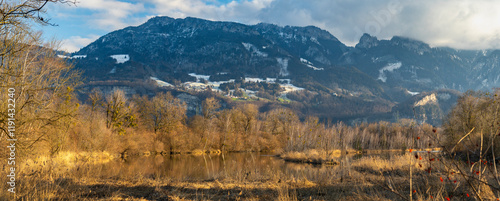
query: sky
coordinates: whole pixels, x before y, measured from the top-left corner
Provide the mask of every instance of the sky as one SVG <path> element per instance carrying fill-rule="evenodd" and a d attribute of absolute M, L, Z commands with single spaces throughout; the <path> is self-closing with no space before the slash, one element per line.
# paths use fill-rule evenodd
<path fill-rule="evenodd" d="M 313 25 L 328 31 L 346 45 L 355 46 L 364 32 L 382 39 L 389 39 L 393 36 L 403 36 L 423 41 L 434 47 L 439 46 L 445 46 L 460 49 L 500 49 L 500 1 L 494 0 L 386 0 L 77 0 L 77 4 L 52 4 L 46 7 L 46 15 L 55 26 L 36 26 L 44 32 L 47 39 L 54 39 L 62 41 L 61 49 L 71 52 L 77 51 L 102 36 L 112 31 L 130 26 L 136 26 L 145 22 L 150 18 L 156 16 L 167 16 L 175 18 L 195 17 L 217 21 L 232 21 L 252 25 L 262 22 L 280 25 L 303 26 Z"/>

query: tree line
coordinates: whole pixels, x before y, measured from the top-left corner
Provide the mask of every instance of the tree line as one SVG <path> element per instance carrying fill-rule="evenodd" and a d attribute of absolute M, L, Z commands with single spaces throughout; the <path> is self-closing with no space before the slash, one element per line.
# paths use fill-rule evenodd
<path fill-rule="evenodd" d="M 352 149 L 356 150 L 373 149 L 407 149 L 415 142 L 412 137 L 420 134 L 424 139 L 425 133 L 432 133 L 433 126 L 427 125 L 422 125 L 417 128 L 415 122 L 410 120 L 403 120 L 397 123 L 382 122 L 369 124 L 365 123 L 354 126 L 349 126 L 341 122 L 335 123 L 321 123 L 317 117 L 310 116 L 303 120 L 292 110 L 287 108 L 276 108 L 266 112 L 260 112 L 259 106 L 250 102 L 245 102 L 224 108 L 222 102 L 216 97 L 208 97 L 202 102 L 199 114 L 188 118 L 186 114 L 188 105 L 168 92 L 162 92 L 153 96 L 137 95 L 127 97 L 123 91 L 117 90 L 109 94 L 104 94 L 96 88 L 90 93 L 88 103 L 79 105 L 76 123 L 69 133 L 66 148 L 84 151 L 109 151 L 117 153 L 129 152 L 138 154 L 144 152 L 173 154 L 178 153 L 207 152 L 240 152 L 244 151 L 267 152 L 304 151 L 309 149 L 340 150 Z"/>
<path fill-rule="evenodd" d="M 84 150 L 88 151 L 103 150 L 118 152 L 146 151 L 172 153 L 215 150 L 220 151 L 280 151 L 314 149 L 405 149 L 423 141 L 416 141 L 415 136 L 422 138 L 428 135 L 429 147 L 433 144 L 442 145 L 452 150 L 469 151 L 481 155 L 487 152 L 493 155 L 498 155 L 495 143 L 500 130 L 498 113 L 500 106 L 498 102 L 499 89 L 492 93 L 482 92 L 466 92 L 458 101 L 451 113 L 444 119 L 442 136 L 429 125 L 419 125 L 410 120 L 402 120 L 396 123 L 383 122 L 350 126 L 340 123 L 319 122 L 318 118 L 313 116 L 300 120 L 296 112 L 286 108 L 278 108 L 265 112 L 260 112 L 260 107 L 250 102 L 237 104 L 233 107 L 222 107 L 217 98 L 211 97 L 203 101 L 200 114 L 189 118 L 186 114 L 187 105 L 169 93 L 159 93 L 154 96 L 140 96 L 126 97 L 123 91 L 117 90 L 108 94 L 95 90 L 88 94 L 89 100 L 84 103 L 76 98 L 75 90 L 81 82 L 81 73 L 75 70 L 64 59 L 57 57 L 57 42 L 43 42 L 40 34 L 30 29 L 31 23 L 50 24 L 48 20 L 43 18 L 43 7 L 48 3 L 65 3 L 72 2 L 55 0 L 43 1 L 27 0 L 16 2 L 0 2 L 0 99 L 7 100 L 11 94 L 15 102 L 15 124 L 19 150 L 25 154 L 36 153 L 43 151 L 54 154 L 62 150 Z M 291 98 L 317 104 L 319 110 L 325 105 L 338 104 L 342 99 L 329 94 L 299 92 L 290 94 Z M 3 139 L 8 138 L 9 102 L 0 101 L 0 129 Z M 374 105 L 365 109 L 382 112 L 388 109 Z M 277 91 L 274 85 L 262 86 Z M 346 112 L 340 107 L 334 111 L 341 113 Z M 8 93 L 11 88 L 15 88 L 15 93 Z M 347 100 L 351 105 L 358 103 Z M 2 140 L 3 146 L 7 140 Z"/>

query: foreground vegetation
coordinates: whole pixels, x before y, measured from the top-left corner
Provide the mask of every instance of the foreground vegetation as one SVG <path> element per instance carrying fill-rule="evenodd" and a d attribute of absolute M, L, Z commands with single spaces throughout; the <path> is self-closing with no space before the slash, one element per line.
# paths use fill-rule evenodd
<path fill-rule="evenodd" d="M 107 157 L 101 157 L 98 161 L 90 154 L 73 155 L 61 154 L 55 157 L 29 160 L 22 165 L 17 200 L 181 200 L 371 200 L 409 200 L 411 195 L 415 200 L 464 200 L 473 199 L 493 200 L 497 198 L 498 188 L 487 184 L 495 179 L 491 171 L 485 171 L 479 176 L 474 165 L 447 159 L 433 153 L 419 153 L 423 159 L 415 158 L 414 152 L 400 155 L 364 157 L 353 161 L 350 157 L 339 158 L 339 165 L 312 167 L 298 164 L 288 167 L 300 173 L 291 175 L 276 169 L 241 171 L 237 169 L 230 169 L 223 174 L 215 175 L 205 180 L 188 180 L 156 174 L 137 174 L 138 168 L 128 173 L 112 174 L 98 165 L 106 162 Z M 2 191 L 0 196 L 4 198 L 14 198 L 8 192 Z M 413 182 L 410 189 L 410 181 Z"/>
<path fill-rule="evenodd" d="M 461 98 L 441 129 L 409 120 L 392 123 L 383 122 L 350 126 L 340 123 L 330 125 L 321 123 L 317 118 L 310 117 L 302 121 L 290 109 L 278 109 L 262 114 L 254 104 L 240 104 L 230 109 L 220 109 L 220 103 L 214 96 L 204 100 L 201 114 L 187 119 L 185 104 L 169 94 L 159 94 L 153 97 L 139 96 L 128 98 L 120 90 L 106 96 L 95 91 L 89 96 L 90 104 L 74 104 L 76 109 L 66 128 L 67 134 L 56 140 L 44 140 L 36 143 L 33 148 L 41 153 L 43 157 L 37 157 L 25 151 L 19 157 L 17 198 L 21 200 L 44 199 L 70 199 L 85 200 L 108 199 L 156 200 L 160 199 L 189 200 L 253 199 L 258 200 L 302 200 L 307 199 L 328 200 L 340 198 L 350 200 L 394 200 L 415 198 L 419 200 L 478 199 L 496 199 L 500 190 L 498 182 L 494 144 L 496 130 L 488 134 L 480 117 L 497 118 L 493 115 L 473 115 L 462 117 L 455 114 L 485 114 L 481 102 L 491 100 L 487 106 L 493 107 L 498 93 L 479 96 L 466 94 Z M 123 158 L 127 155 L 154 154 L 203 153 L 209 152 L 224 153 L 243 151 L 268 152 L 279 153 L 285 160 L 321 164 L 317 169 L 299 168 L 303 176 L 290 175 L 271 168 L 265 171 L 230 171 L 206 180 L 181 179 L 157 175 L 145 176 L 141 174 L 108 176 L 94 164 Z M 362 152 L 371 150 L 398 150 L 407 154 L 397 154 L 387 158 L 382 156 L 366 157 L 356 160 L 346 158 L 345 152 Z M 463 129 L 463 134 L 456 130 L 457 125 L 470 125 L 471 129 Z M 454 136 L 462 136 L 457 141 L 446 141 Z M 8 198 L 14 196 L 4 191 L 2 196 Z M 462 146 L 464 142 L 476 146 Z M 77 101 L 67 97 L 67 102 Z M 432 148 L 442 148 L 436 153 Z M 463 101 L 475 97 L 475 101 Z M 464 107 L 465 102 L 471 107 Z"/>
<path fill-rule="evenodd" d="M 79 83 L 79 74 L 53 51 L 55 44 L 42 44 L 41 36 L 29 30 L 29 22 L 49 23 L 39 16 L 45 3 L 64 2 L 68 1 L 35 1 L 27 0 L 17 4 L 0 1 L 0 63 L 1 99 L 0 106 L 0 125 L 2 137 L 0 144 L 4 149 L 2 169 L 16 174 L 16 195 L 5 190 L 0 191 L 1 199 L 34 200 L 94 200 L 98 199 L 167 200 L 219 200 L 223 199 L 298 200 L 334 200 L 338 199 L 357 200 L 411 199 L 428 200 L 474 199 L 478 200 L 498 198 L 500 191 L 500 185 L 497 168 L 498 149 L 495 145 L 500 134 L 500 116 L 499 89 L 494 93 L 469 92 L 459 99 L 457 105 L 445 120 L 442 128 L 438 129 L 414 120 L 402 120 L 396 123 L 383 122 L 350 126 L 340 123 L 320 122 L 316 116 L 300 119 L 292 109 L 278 108 L 263 112 L 262 105 L 221 101 L 220 97 L 207 96 L 195 116 L 188 117 L 185 103 L 168 93 L 160 93 L 149 96 L 127 96 L 119 89 L 107 94 L 94 89 L 85 100 L 77 100 L 75 91 Z M 208 152 L 215 153 L 242 152 L 273 152 L 288 160 L 324 164 L 317 169 L 303 170 L 301 176 L 288 175 L 274 169 L 263 171 L 229 171 L 223 176 L 214 176 L 207 180 L 189 180 L 158 176 L 144 176 L 140 174 L 107 176 L 99 164 L 125 159 L 127 155 L 148 154 L 161 159 L 160 154 L 196 153 L 203 154 Z M 374 150 L 399 150 L 407 154 L 386 158 L 378 156 L 353 160 L 343 156 L 347 152 L 360 152 Z M 0 176 L 0 182 L 6 183 L 12 178 Z M 12 144 L 8 139 L 15 141 L 15 150 L 6 147 Z M 441 148 L 442 152 L 431 152 L 431 148 Z M 304 175 L 313 175 L 313 179 Z"/>

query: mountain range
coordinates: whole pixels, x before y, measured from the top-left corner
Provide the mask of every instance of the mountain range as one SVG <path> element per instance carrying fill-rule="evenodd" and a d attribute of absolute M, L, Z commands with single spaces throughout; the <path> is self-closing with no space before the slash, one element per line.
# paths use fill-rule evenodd
<path fill-rule="evenodd" d="M 153 17 L 143 24 L 114 31 L 103 36 L 77 52 L 64 56 L 73 61 L 77 69 L 83 70 L 87 83 L 117 83 L 154 80 L 156 82 L 145 82 L 163 86 L 180 87 L 187 83 L 217 83 L 216 88 L 230 81 L 256 79 L 295 87 L 292 93 L 282 92 L 273 95 L 304 103 L 300 108 L 306 116 L 318 114 L 323 118 L 338 119 L 357 119 L 378 116 L 388 119 L 415 117 L 415 108 L 424 113 L 423 118 L 430 122 L 438 123 L 440 118 L 444 116 L 461 92 L 468 90 L 489 90 L 500 85 L 500 50 L 460 50 L 444 47 L 432 47 L 422 41 L 396 36 L 389 40 L 382 40 L 364 33 L 357 45 L 351 47 L 344 44 L 329 32 L 313 26 L 302 27 L 288 26 L 280 26 L 264 23 L 249 25 L 232 22 L 220 22 L 188 17 L 183 19 L 176 19 L 168 17 Z"/>

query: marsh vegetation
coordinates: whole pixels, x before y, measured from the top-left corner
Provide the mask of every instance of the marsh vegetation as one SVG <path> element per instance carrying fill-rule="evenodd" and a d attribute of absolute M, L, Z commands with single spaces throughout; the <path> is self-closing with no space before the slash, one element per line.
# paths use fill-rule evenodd
<path fill-rule="evenodd" d="M 44 44 L 40 36 L 29 29 L 29 22 L 47 23 L 40 15 L 45 2 L 27 0 L 17 4 L 0 2 L 0 98 L 14 102 L 0 101 L 0 125 L 2 136 L 0 144 L 6 154 L 0 156 L 3 161 L 13 161 L 10 147 L 15 140 L 15 164 L 2 163 L 2 171 L 16 173 L 15 194 L 5 190 L 0 191 L 1 199 L 30 200 L 338 200 L 402 200 L 406 199 L 433 200 L 469 199 L 490 200 L 500 197 L 500 180 L 497 169 L 498 139 L 500 132 L 500 116 L 499 89 L 493 93 L 479 92 L 468 92 L 461 97 L 452 111 L 445 119 L 442 128 L 437 128 L 414 119 L 403 119 L 398 122 L 364 123 L 352 126 L 341 123 L 322 121 L 313 116 L 300 118 L 292 109 L 283 107 L 262 111 L 262 105 L 226 100 L 221 97 L 207 93 L 196 115 L 188 117 L 186 104 L 167 91 L 141 96 L 127 96 L 120 89 L 105 94 L 96 88 L 79 99 L 77 95 L 81 81 L 79 75 L 63 58 L 59 58 L 53 50 L 57 44 Z M 388 155 L 354 156 L 372 150 L 393 152 Z M 0 180 L 4 185 L 12 178 L 3 176 Z M 68 1 L 44 1 L 57 4 Z"/>

